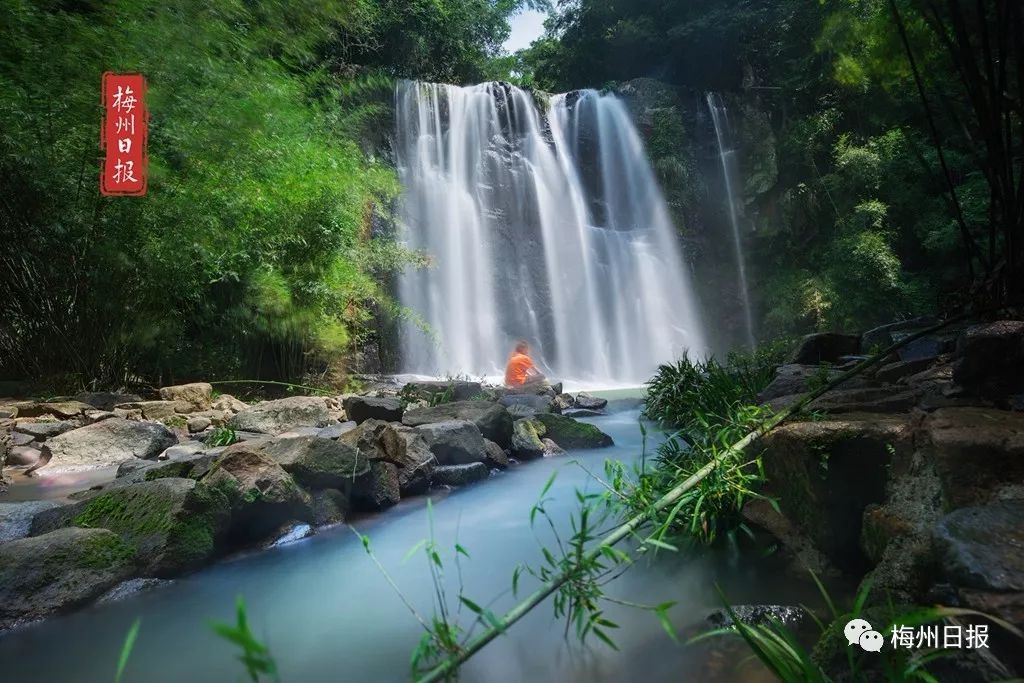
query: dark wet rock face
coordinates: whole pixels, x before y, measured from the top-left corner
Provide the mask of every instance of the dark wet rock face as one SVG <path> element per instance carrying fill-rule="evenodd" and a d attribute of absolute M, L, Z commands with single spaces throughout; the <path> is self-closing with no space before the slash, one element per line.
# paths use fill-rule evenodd
<path fill-rule="evenodd" d="M 475 424 L 482 435 L 504 447 L 510 443 L 512 431 L 512 418 L 504 406 L 487 401 L 458 401 L 433 407 L 408 410 L 402 418 L 403 424 L 416 427 L 434 423 L 455 420 L 469 421 Z"/>
<path fill-rule="evenodd" d="M 574 404 L 576 408 L 587 410 L 596 411 L 604 410 L 608 403 L 607 399 L 595 397 L 589 395 L 585 393 L 581 393 L 576 396 Z"/>
<path fill-rule="evenodd" d="M 479 382 L 453 380 L 449 381 L 417 381 L 406 384 L 401 394 L 410 400 L 423 400 L 430 402 L 441 400 L 454 401 L 462 401 L 478 399 L 483 395 L 483 387 Z"/>
<path fill-rule="evenodd" d="M 1024 414 L 986 408 L 966 407 L 962 408 L 942 408 L 922 417 L 915 435 L 915 442 L 925 458 L 932 464 L 941 482 L 944 503 L 952 508 L 981 504 L 996 498 L 1024 498 Z"/>
<path fill-rule="evenodd" d="M 458 465 L 486 461 L 487 452 L 481 432 L 473 422 L 462 420 L 452 420 L 443 422 L 424 424 L 417 429 L 440 465 Z"/>
<path fill-rule="evenodd" d="M 344 399 L 344 407 L 348 419 L 360 424 L 369 419 L 376 419 L 386 421 L 401 421 L 403 413 L 402 402 L 396 398 L 386 397 L 382 398 L 359 396 L 351 396 Z"/>
<path fill-rule="evenodd" d="M 498 403 L 504 406 L 511 411 L 517 408 L 516 417 L 527 417 L 539 413 L 553 412 L 553 399 L 547 396 L 532 394 L 507 394 L 498 399 Z"/>
<path fill-rule="evenodd" d="M 828 332 L 813 334 L 804 337 L 789 362 L 793 364 L 804 364 L 837 363 L 842 356 L 859 354 L 860 346 L 860 336 Z"/>
<path fill-rule="evenodd" d="M 982 396 L 1003 397 L 1024 391 L 1024 321 L 1005 320 L 968 328 L 958 341 L 956 350 L 958 359 L 954 365 L 953 379 L 958 384 Z"/>
<path fill-rule="evenodd" d="M 433 472 L 432 483 L 436 486 L 462 486 L 486 479 L 489 475 L 489 469 L 485 464 L 480 462 L 461 465 L 438 466 Z"/>
<path fill-rule="evenodd" d="M 941 519 L 935 528 L 935 545 L 940 564 L 948 580 L 956 586 L 990 592 L 1024 592 L 1024 500 L 995 501 L 987 505 L 958 509 Z"/>
<path fill-rule="evenodd" d="M 806 612 L 802 607 L 785 605 L 733 605 L 726 609 L 717 610 L 707 616 L 707 621 L 716 628 L 723 628 L 731 626 L 737 621 L 750 625 L 764 626 L 773 623 L 781 623 L 790 628 L 797 628 L 805 624 L 810 620 Z"/>

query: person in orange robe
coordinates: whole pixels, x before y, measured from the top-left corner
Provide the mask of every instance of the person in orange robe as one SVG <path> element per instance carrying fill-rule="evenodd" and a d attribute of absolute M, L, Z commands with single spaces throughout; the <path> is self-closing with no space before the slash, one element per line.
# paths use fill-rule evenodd
<path fill-rule="evenodd" d="M 529 355 L 529 344 L 521 339 L 516 345 L 514 351 L 510 357 L 506 367 L 505 378 L 506 386 L 512 388 L 521 388 L 527 386 L 540 386 L 545 384 L 545 376 L 538 371 Z"/>

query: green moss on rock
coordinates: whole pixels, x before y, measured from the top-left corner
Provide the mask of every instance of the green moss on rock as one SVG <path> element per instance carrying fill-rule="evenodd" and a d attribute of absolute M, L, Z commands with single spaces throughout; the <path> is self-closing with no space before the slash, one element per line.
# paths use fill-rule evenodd
<path fill-rule="evenodd" d="M 580 449 L 606 447 L 614 444 L 612 438 L 593 425 L 560 415 L 551 413 L 537 415 L 534 419 L 540 422 L 545 428 L 544 436 L 550 439 L 563 449 Z"/>
<path fill-rule="evenodd" d="M 230 503 L 224 492 L 217 488 L 205 486 L 189 479 L 164 478 L 113 488 L 85 501 L 42 513 L 34 520 L 32 534 L 39 534 L 64 526 L 107 529 L 117 534 L 136 555 L 142 574 L 169 577 L 197 567 L 216 553 L 218 540 L 226 529 L 230 513 Z"/>

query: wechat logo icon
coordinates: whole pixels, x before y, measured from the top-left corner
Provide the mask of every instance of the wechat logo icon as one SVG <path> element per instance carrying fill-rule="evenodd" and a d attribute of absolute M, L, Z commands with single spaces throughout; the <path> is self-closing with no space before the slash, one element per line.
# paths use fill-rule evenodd
<path fill-rule="evenodd" d="M 848 641 L 848 645 L 858 645 L 866 651 L 873 652 L 877 652 L 881 650 L 884 642 L 883 636 L 877 631 L 873 630 L 869 622 L 863 619 L 854 619 L 847 623 L 844 629 L 844 634 Z"/>

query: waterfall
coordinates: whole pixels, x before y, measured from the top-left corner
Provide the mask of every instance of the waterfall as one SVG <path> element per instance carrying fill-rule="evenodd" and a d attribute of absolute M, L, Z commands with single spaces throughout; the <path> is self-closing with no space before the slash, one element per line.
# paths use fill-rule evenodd
<path fill-rule="evenodd" d="M 425 252 L 433 263 L 426 269 L 407 269 L 399 283 L 400 302 L 416 316 L 402 326 L 402 370 L 428 375 L 500 375 L 515 339 L 529 340 L 535 360 L 549 376 L 593 383 L 636 384 L 648 380 L 658 365 L 685 352 L 703 356 L 707 349 L 687 271 L 666 206 L 636 130 L 621 100 L 591 90 L 552 96 L 543 108 L 528 92 L 500 82 L 466 87 L 401 81 L 395 92 L 396 116 L 395 158 L 403 188 L 401 214 L 407 246 Z"/>
<path fill-rule="evenodd" d="M 738 278 L 738 285 L 744 317 L 745 335 L 748 346 L 752 349 L 756 347 L 752 314 L 739 219 L 740 214 L 736 195 L 732 184 L 736 173 L 735 164 L 735 150 L 728 146 L 729 126 L 727 110 L 720 96 L 716 93 L 708 92 L 705 97 L 711 114 L 715 132 L 726 193 L 730 223 L 733 237 Z"/>

